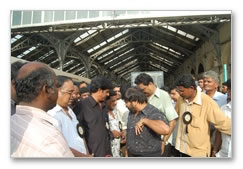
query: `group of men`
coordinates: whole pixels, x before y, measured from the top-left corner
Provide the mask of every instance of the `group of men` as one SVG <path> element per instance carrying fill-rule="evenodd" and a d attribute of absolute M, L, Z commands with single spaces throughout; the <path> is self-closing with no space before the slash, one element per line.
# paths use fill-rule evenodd
<path fill-rule="evenodd" d="M 113 87 L 111 81 L 104 77 L 97 77 L 93 79 L 89 85 L 89 89 L 90 95 L 84 99 L 78 99 L 75 96 L 75 87 L 74 82 L 70 78 L 63 76 L 56 76 L 50 67 L 42 63 L 32 62 L 23 65 L 12 80 L 13 87 L 16 91 L 16 113 L 11 116 L 11 157 L 18 157 L 119 157 L 120 152 L 124 147 L 124 156 L 137 157 L 169 157 L 173 155 L 180 157 L 208 157 L 211 155 L 210 130 L 210 124 L 212 124 L 217 132 L 229 138 L 231 134 L 231 120 L 224 113 L 213 99 L 205 93 L 198 90 L 195 81 L 191 75 L 183 75 L 178 78 L 176 82 L 175 92 L 178 92 L 181 97 L 172 97 L 165 91 L 160 89 L 155 85 L 151 76 L 147 74 L 143 73 L 137 76 L 135 80 L 136 87 L 121 87 L 120 91 Z M 219 145 L 215 143 L 212 147 L 219 152 Z M 174 108 L 171 98 L 177 103 Z M 171 153 L 174 149 L 178 153 Z M 117 97 L 120 92 L 121 96 Z M 216 135 L 215 142 L 217 142 Z"/>

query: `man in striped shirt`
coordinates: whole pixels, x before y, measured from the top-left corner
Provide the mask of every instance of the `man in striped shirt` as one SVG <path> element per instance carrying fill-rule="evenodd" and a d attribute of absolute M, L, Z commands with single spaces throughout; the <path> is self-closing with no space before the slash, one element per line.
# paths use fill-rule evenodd
<path fill-rule="evenodd" d="M 73 155 L 60 131 L 53 126 L 57 121 L 46 113 L 47 111 L 55 106 L 57 98 L 57 82 L 55 73 L 46 65 L 42 63 L 34 62 L 30 62 L 22 67 L 19 71 L 16 80 L 16 87 L 17 99 L 19 103 L 16 108 L 16 113 L 11 118 L 11 157 L 73 157 Z"/>

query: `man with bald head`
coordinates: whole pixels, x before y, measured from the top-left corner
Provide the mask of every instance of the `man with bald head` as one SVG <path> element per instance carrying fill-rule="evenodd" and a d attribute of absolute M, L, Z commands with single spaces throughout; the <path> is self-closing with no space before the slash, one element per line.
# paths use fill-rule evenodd
<path fill-rule="evenodd" d="M 16 108 L 16 113 L 11 118 L 11 156 L 14 157 L 73 157 L 73 155 L 60 131 L 54 126 L 57 122 L 53 117 L 49 116 L 46 112 L 55 106 L 57 99 L 57 83 L 56 76 L 53 70 L 49 68 L 46 64 L 35 62 L 30 62 L 21 67 L 16 78 L 16 82 L 15 86 L 17 95 L 17 99 L 19 104 Z"/>

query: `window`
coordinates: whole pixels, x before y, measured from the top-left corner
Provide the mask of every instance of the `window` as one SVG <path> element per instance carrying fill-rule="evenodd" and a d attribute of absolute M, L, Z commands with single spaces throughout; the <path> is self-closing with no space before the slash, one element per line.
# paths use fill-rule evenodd
<path fill-rule="evenodd" d="M 41 23 L 41 11 L 33 11 L 33 23 Z"/>
<path fill-rule="evenodd" d="M 22 12 L 20 11 L 13 11 L 12 24 L 13 26 L 18 25 L 22 24 L 21 23 Z"/>
<path fill-rule="evenodd" d="M 54 21 L 63 21 L 64 19 L 64 11 L 54 11 Z"/>
<path fill-rule="evenodd" d="M 53 20 L 53 11 L 45 11 L 44 16 L 44 22 L 52 22 Z"/>
<path fill-rule="evenodd" d="M 23 23 L 21 24 L 31 24 L 31 19 L 32 11 L 23 11 Z"/>
<path fill-rule="evenodd" d="M 69 20 L 75 19 L 76 13 L 76 11 L 66 11 L 66 18 L 64 19 Z"/>

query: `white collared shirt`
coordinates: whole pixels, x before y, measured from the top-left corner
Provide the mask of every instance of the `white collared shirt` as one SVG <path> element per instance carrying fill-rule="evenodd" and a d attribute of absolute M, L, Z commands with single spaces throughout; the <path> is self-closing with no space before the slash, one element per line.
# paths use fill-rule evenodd
<path fill-rule="evenodd" d="M 129 111 L 125 104 L 125 101 L 121 99 L 120 98 L 117 102 L 117 105 L 115 107 L 115 111 L 117 111 L 118 117 L 122 124 L 122 130 L 126 130 L 127 128 L 127 123 Z"/>
<path fill-rule="evenodd" d="M 220 151 L 216 154 L 216 157 L 232 157 L 231 148 L 231 137 L 232 136 L 228 135 L 221 133 L 222 138 L 222 142 Z M 221 107 L 221 109 L 225 114 L 227 117 L 231 118 L 232 114 L 232 105 L 231 100 L 229 103 Z"/>
<path fill-rule="evenodd" d="M 76 127 L 78 123 L 78 121 L 75 114 L 74 113 L 71 108 L 68 107 L 68 112 L 72 119 L 70 119 L 63 109 L 62 107 L 61 107 L 57 104 L 54 108 L 48 111 L 47 113 L 57 119 L 58 123 L 59 124 L 55 124 L 55 125 L 63 134 L 69 146 L 74 149 L 82 153 L 86 154 L 86 149 L 84 144 L 84 140 L 78 135 Z"/>

